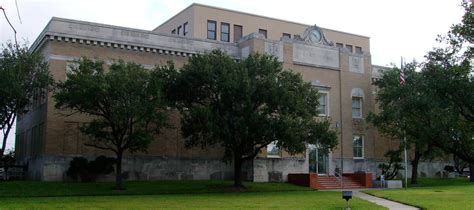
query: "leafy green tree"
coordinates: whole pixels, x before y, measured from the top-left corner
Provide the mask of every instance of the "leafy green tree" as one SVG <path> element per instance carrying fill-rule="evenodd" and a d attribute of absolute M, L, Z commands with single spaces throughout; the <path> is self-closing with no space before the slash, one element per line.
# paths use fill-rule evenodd
<path fill-rule="evenodd" d="M 474 9 L 472 1 L 471 2 L 464 0 L 462 3 L 465 13 L 461 23 L 453 25 L 447 35 L 443 37 L 439 36 L 437 40 L 447 45 L 444 47 L 436 48 L 427 54 L 427 63 L 422 67 L 422 72 L 424 79 L 428 85 L 428 89 L 432 94 L 432 100 L 436 100 L 442 103 L 444 110 L 449 110 L 449 117 L 444 117 L 437 121 L 444 132 L 439 137 L 437 142 L 440 147 L 469 163 L 471 176 L 470 182 L 474 182 L 474 69 L 472 64 L 473 60 L 474 20 Z"/>
<path fill-rule="evenodd" d="M 38 100 L 41 95 L 36 93 L 45 94 L 50 84 L 52 84 L 52 80 L 48 70 L 48 66 L 41 55 L 37 53 L 31 53 L 26 46 L 21 47 L 8 42 L 3 48 L 0 54 L 0 127 L 3 135 L 2 144 L 0 150 L 0 157 L 3 156 L 6 146 L 8 136 L 18 114 L 25 114 L 31 106 L 34 100 Z"/>
<path fill-rule="evenodd" d="M 254 159 L 258 153 L 270 143 L 276 142 L 277 146 L 293 154 L 302 152 L 306 150 L 306 143 L 320 144 L 327 152 L 337 145 L 337 134 L 330 129 L 330 123 L 324 119 L 319 119 L 317 110 L 319 95 L 317 90 L 308 83 L 303 81 L 301 75 L 282 69 L 282 64 L 270 56 L 254 54 L 238 62 L 221 51 L 215 50 L 209 53 L 193 57 L 178 71 L 168 71 L 169 84 L 166 89 L 170 97 L 175 100 L 182 116 L 182 134 L 185 138 L 187 147 L 217 145 L 225 149 L 224 161 L 233 162 L 234 166 L 234 185 L 237 189 L 242 187 L 242 165 L 244 161 Z"/>
<path fill-rule="evenodd" d="M 368 119 L 375 126 L 384 134 L 390 137 L 401 140 L 401 148 L 406 144 L 408 148 L 412 148 L 413 156 L 411 160 L 412 167 L 411 184 L 417 184 L 418 170 L 418 166 L 419 162 L 422 157 L 430 158 L 436 150 L 436 145 L 435 140 L 441 132 L 440 125 L 436 123 L 438 119 L 446 116 L 442 115 L 446 112 L 440 107 L 439 101 L 433 100 L 431 95 L 426 90 L 427 87 L 421 74 L 415 71 L 416 66 L 415 62 L 407 65 L 404 71 L 406 84 L 400 85 L 400 70 L 396 68 L 386 71 L 383 75 L 381 79 L 374 82 L 378 89 L 377 96 L 377 102 L 381 110 L 379 113 L 370 113 Z M 406 142 L 402 141 L 405 138 Z"/>
<path fill-rule="evenodd" d="M 54 94 L 57 108 L 68 108 L 72 111 L 93 116 L 91 121 L 81 126 L 80 130 L 91 138 L 85 145 L 114 152 L 116 156 L 116 188 L 122 190 L 122 157 L 127 150 L 132 153 L 138 151 L 146 151 L 154 136 L 166 122 L 166 102 L 162 93 L 162 80 L 157 72 L 159 68 L 152 71 L 144 69 L 141 65 L 121 61 L 113 63 L 108 70 L 104 70 L 104 63 L 83 58 L 79 62 L 79 66 L 72 69 L 71 73 L 67 73 L 67 80 L 57 83 L 57 90 Z"/>

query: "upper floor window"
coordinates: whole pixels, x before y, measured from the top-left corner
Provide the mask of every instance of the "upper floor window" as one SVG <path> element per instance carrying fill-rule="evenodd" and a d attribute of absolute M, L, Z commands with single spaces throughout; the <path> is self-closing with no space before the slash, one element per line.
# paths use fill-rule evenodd
<path fill-rule="evenodd" d="M 286 38 L 291 39 L 291 35 L 292 34 L 284 33 L 282 35 L 283 38 Z"/>
<path fill-rule="evenodd" d="M 189 22 L 187 22 L 183 24 L 183 35 L 186 36 L 187 36 L 188 32 L 189 32 L 188 23 Z"/>
<path fill-rule="evenodd" d="M 233 31 L 234 35 L 233 33 L 234 42 L 237 42 L 242 38 L 243 34 L 243 29 L 241 25 L 234 25 L 234 31 L 233 29 L 234 33 Z"/>
<path fill-rule="evenodd" d="M 178 26 L 177 31 L 177 35 L 181 35 L 182 33 L 182 26 Z"/>
<path fill-rule="evenodd" d="M 343 44 L 341 43 L 336 43 L 336 47 L 341 48 L 343 48 Z"/>
<path fill-rule="evenodd" d="M 360 47 L 356 46 L 355 49 L 355 53 L 359 54 L 363 54 L 362 47 Z"/>
<path fill-rule="evenodd" d="M 346 44 L 346 49 L 350 52 L 352 53 L 353 51 L 353 46 L 351 45 Z"/>
<path fill-rule="evenodd" d="M 360 97 L 352 97 L 352 117 L 355 118 L 362 118 L 362 98 Z"/>
<path fill-rule="evenodd" d="M 352 118 L 362 118 L 362 103 L 364 99 L 364 92 L 362 89 L 358 88 L 352 88 L 351 94 L 352 100 Z"/>
<path fill-rule="evenodd" d="M 329 116 L 328 92 L 321 92 L 320 90 L 319 95 L 320 93 L 319 101 L 319 105 L 318 109 L 320 117 L 321 116 Z"/>
<path fill-rule="evenodd" d="M 207 25 L 207 38 L 209 39 L 216 40 L 216 21 L 208 20 Z"/>
<path fill-rule="evenodd" d="M 263 29 L 259 29 L 259 33 L 263 35 L 264 35 L 265 38 L 267 38 L 267 30 Z"/>
<path fill-rule="evenodd" d="M 228 42 L 230 41 L 230 25 L 227 23 L 221 23 L 221 41 Z"/>
<path fill-rule="evenodd" d="M 176 29 L 173 29 L 171 32 L 171 34 L 176 34 Z"/>
<path fill-rule="evenodd" d="M 363 159 L 364 157 L 364 140 L 363 136 L 359 135 L 354 135 L 353 138 L 353 155 L 354 159 Z"/>

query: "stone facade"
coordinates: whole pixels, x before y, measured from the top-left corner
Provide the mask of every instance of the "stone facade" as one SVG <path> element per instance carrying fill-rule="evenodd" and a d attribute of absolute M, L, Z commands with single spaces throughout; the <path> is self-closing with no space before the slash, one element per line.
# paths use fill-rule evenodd
<path fill-rule="evenodd" d="M 375 102 L 375 90 L 371 83 L 373 78 L 379 76 L 380 67 L 373 68 L 368 37 L 321 28 L 322 37 L 332 42 L 311 43 L 295 38 L 310 26 L 281 20 L 196 4 L 193 4 L 154 30 L 150 31 L 58 18 L 53 18 L 32 45 L 31 50 L 42 53 L 48 62 L 51 73 L 55 80 L 65 80 L 68 66 L 81 57 L 86 57 L 103 60 L 109 63 L 118 59 L 139 63 L 148 69 L 171 60 L 179 67 L 185 63 L 189 57 L 215 49 L 220 49 L 236 59 L 242 59 L 255 52 L 270 54 L 276 56 L 286 69 L 290 69 L 301 74 L 303 78 L 325 93 L 327 97 L 327 113 L 322 117 L 327 117 L 339 134 L 339 145 L 324 159 L 328 161 L 324 173 L 333 173 L 336 168 L 341 169 L 346 173 L 361 171 L 377 174 L 377 165 L 382 161 L 385 151 L 398 147 L 398 141 L 381 137 L 376 130 L 367 123 L 365 118 L 370 111 L 378 111 Z M 69 111 L 54 109 L 54 103 L 50 92 L 45 99 L 32 107 L 28 113 L 19 117 L 17 123 L 16 153 L 20 162 L 28 165 L 28 177 L 37 180 L 64 180 L 69 161 L 74 157 L 81 156 L 91 159 L 105 152 L 82 145 L 86 139 L 77 129 L 80 124 L 88 121 L 88 117 L 81 115 L 64 116 Z M 231 179 L 233 172 L 232 163 L 221 162 L 223 152 L 221 148 L 185 148 L 180 132 L 179 116 L 173 112 L 171 119 L 172 128 L 167 128 L 152 142 L 147 153 L 127 154 L 123 164 L 126 178 L 142 180 L 157 179 Z M 260 182 L 273 181 L 287 181 L 287 173 L 309 173 L 312 164 L 309 150 L 303 154 L 291 156 L 283 151 L 276 157 L 268 157 L 264 149 L 261 154 L 251 162 L 245 163 L 244 172 L 246 179 Z M 363 156 L 354 158 L 353 135 L 363 136 Z M 207 39 L 205 31 L 208 19 L 216 22 L 215 40 Z M 220 23 L 229 23 L 229 42 L 220 41 Z M 353 97 L 361 98 L 359 109 L 361 116 L 353 117 Z M 243 30 L 242 38 L 234 41 L 235 24 Z M 171 34 L 172 30 L 186 26 L 186 34 Z M 433 173 L 432 169 L 423 165 L 420 172 L 429 175 Z M 259 29 L 266 29 L 266 36 L 257 33 Z M 290 34 L 292 38 L 282 37 L 282 33 Z"/>

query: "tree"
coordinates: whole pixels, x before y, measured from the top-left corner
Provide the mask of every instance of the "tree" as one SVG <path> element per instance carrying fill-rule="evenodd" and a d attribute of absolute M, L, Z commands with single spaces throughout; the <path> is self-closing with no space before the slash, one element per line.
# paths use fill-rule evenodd
<path fill-rule="evenodd" d="M 461 23 L 452 26 L 446 36 L 439 36 L 438 41 L 446 44 L 446 46 L 434 49 L 426 55 L 427 61 L 423 67 L 422 72 L 424 79 L 429 86 L 429 90 L 432 92 L 433 98 L 443 104 L 445 110 L 449 110 L 449 118 L 444 118 L 436 122 L 442 125 L 443 133 L 437 141 L 440 147 L 469 163 L 470 167 L 470 181 L 474 183 L 474 69 L 472 65 L 473 60 L 474 20 L 474 9 L 472 1 L 471 2 L 464 0 L 461 5 L 463 6 L 465 12 Z"/>
<path fill-rule="evenodd" d="M 8 137 L 12 127 L 18 114 L 22 114 L 26 113 L 34 101 L 39 99 L 39 97 L 44 97 L 49 86 L 53 82 L 49 73 L 48 66 L 41 55 L 37 53 L 33 53 L 29 52 L 26 46 L 21 47 L 8 42 L 3 48 L 0 57 L 0 118 L 1 116 L 0 127 L 3 135 L 2 144 L 0 150 L 0 158 L 4 154 Z"/>
<path fill-rule="evenodd" d="M 72 111 L 89 115 L 93 117 L 91 121 L 81 126 L 79 130 L 91 138 L 84 145 L 104 150 L 112 151 L 116 156 L 116 189 L 120 190 L 124 189 L 122 185 L 122 157 L 127 150 L 132 153 L 138 151 L 146 151 L 154 136 L 166 122 L 166 101 L 163 96 L 162 91 L 163 81 L 158 77 L 160 68 L 150 71 L 135 63 L 115 62 L 110 66 L 108 71 L 104 71 L 104 63 L 83 58 L 79 62 L 79 67 L 72 68 L 72 72 L 67 73 L 67 80 L 58 83 L 54 97 L 56 101 L 56 108 L 68 108 Z"/>
<path fill-rule="evenodd" d="M 415 71 L 416 64 L 412 63 L 407 65 L 404 71 L 406 82 L 400 86 L 400 70 L 396 68 L 386 71 L 383 75 L 381 79 L 374 82 L 378 89 L 377 98 L 377 102 L 381 110 L 379 113 L 369 113 L 368 121 L 375 125 L 381 132 L 381 133 L 390 137 L 401 140 L 401 148 L 406 144 L 408 148 L 412 147 L 414 156 L 411 160 L 412 167 L 411 184 L 417 184 L 418 170 L 417 171 L 419 162 L 422 157 L 432 157 L 433 153 L 437 151 L 435 140 L 441 133 L 440 125 L 436 122 L 441 118 L 445 117 L 444 113 L 446 113 L 440 106 L 439 101 L 434 100 L 427 90 L 427 86 L 420 73 Z M 405 138 L 406 142 L 402 141 Z"/>
<path fill-rule="evenodd" d="M 264 148 L 270 143 L 275 142 L 277 146 L 293 154 L 305 151 L 307 143 L 318 144 L 328 152 L 337 145 L 337 134 L 330 129 L 330 124 L 327 120 L 317 118 L 318 114 L 317 110 L 319 95 L 317 90 L 308 83 L 303 81 L 301 75 L 288 71 L 283 71 L 281 63 L 271 56 L 254 54 L 238 62 L 221 51 L 215 50 L 209 53 L 193 57 L 178 71 L 168 71 L 169 84 L 166 91 L 176 102 L 182 116 L 182 133 L 188 147 L 197 146 L 219 145 L 225 150 L 224 161 L 233 161 L 234 167 L 234 187 L 242 188 L 242 165 L 244 161 L 251 160 Z"/>

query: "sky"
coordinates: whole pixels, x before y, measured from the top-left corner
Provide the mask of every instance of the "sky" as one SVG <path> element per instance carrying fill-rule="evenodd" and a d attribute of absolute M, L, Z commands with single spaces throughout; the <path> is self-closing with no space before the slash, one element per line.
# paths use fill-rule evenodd
<path fill-rule="evenodd" d="M 165 21 L 194 2 L 224 8 L 311 25 L 316 24 L 321 27 L 362 35 L 370 37 L 370 47 L 372 59 L 372 64 L 386 66 L 399 63 L 401 55 L 408 61 L 414 60 L 423 61 L 423 57 L 432 47 L 440 45 L 434 40 L 438 34 L 446 34 L 450 26 L 460 22 L 463 12 L 459 0 L 323 0 L 302 1 L 298 0 L 286 1 L 272 0 L 132 0 L 7 0 L 0 0 L 0 6 L 5 9 L 7 16 L 17 31 L 17 40 L 32 44 L 52 17 L 59 17 L 114 25 L 147 30 L 152 30 Z M 14 35 L 4 16 L 0 13 L 0 43 L 4 43 L 8 40 L 14 40 Z M 12 132 L 8 142 L 9 148 L 14 145 L 14 132 Z M 15 1 L 18 6 L 18 15 Z"/>

